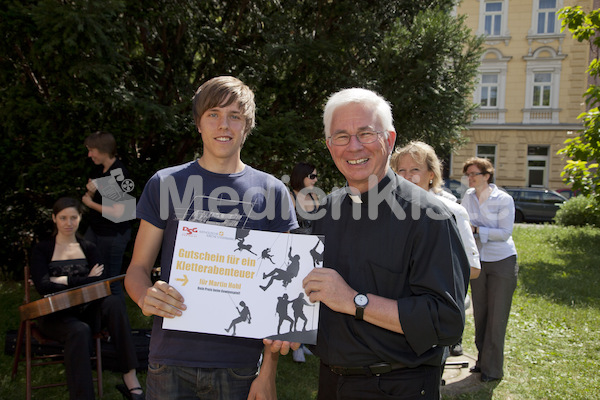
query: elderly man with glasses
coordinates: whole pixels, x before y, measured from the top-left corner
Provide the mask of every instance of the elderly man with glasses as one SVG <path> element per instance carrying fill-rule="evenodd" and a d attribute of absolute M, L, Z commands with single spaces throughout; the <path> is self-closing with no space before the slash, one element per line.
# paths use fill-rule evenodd
<path fill-rule="evenodd" d="M 304 288 L 311 301 L 322 301 L 316 353 L 321 359 L 318 400 L 336 400 L 398 398 L 439 399 L 443 347 L 457 343 L 464 328 L 464 301 L 469 275 L 469 265 L 454 221 L 449 210 L 432 195 L 393 173 L 389 166 L 389 157 L 393 149 L 396 135 L 389 103 L 374 92 L 363 89 L 345 89 L 330 97 L 324 111 L 324 123 L 327 145 L 334 162 L 347 181 L 347 186 L 330 194 L 320 212 L 321 218 L 314 222 L 313 233 L 325 235 L 324 268 L 314 269 L 304 280 Z"/>

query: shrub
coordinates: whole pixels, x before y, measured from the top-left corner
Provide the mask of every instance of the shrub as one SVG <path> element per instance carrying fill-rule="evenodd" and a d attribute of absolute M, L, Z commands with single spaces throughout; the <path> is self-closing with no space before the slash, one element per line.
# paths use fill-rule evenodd
<path fill-rule="evenodd" d="M 590 225 L 600 227 L 600 204 L 592 198 L 587 196 L 579 195 L 580 196 L 573 197 L 563 204 L 557 212 L 555 218 L 555 222 L 560 225 L 567 226 L 581 226 Z"/>
<path fill-rule="evenodd" d="M 23 272 L 24 263 L 27 262 L 29 251 L 35 240 L 47 236 L 52 232 L 53 226 L 51 218 L 51 207 L 54 200 L 52 195 L 41 195 L 28 190 L 22 192 L 8 191 L 0 195 L 0 204 L 5 205 L 4 212 L 0 213 L 0 241 L 4 244 L 0 248 L 0 279 L 21 279 Z"/>

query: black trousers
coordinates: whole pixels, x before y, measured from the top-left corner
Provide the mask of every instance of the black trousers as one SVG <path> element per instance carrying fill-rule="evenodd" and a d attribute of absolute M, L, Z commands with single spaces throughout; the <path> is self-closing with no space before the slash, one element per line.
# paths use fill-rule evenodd
<path fill-rule="evenodd" d="M 414 368 L 407 368 L 395 370 L 378 376 L 341 376 L 334 373 L 321 362 L 319 374 L 318 400 L 370 400 L 383 399 L 410 400 L 415 399 L 440 400 L 441 367 L 429 366 L 421 366 Z"/>
<path fill-rule="evenodd" d="M 68 386 L 71 400 L 94 399 L 95 397 L 90 359 L 92 352 L 92 334 L 99 332 L 101 327 L 106 327 L 115 346 L 120 370 L 124 373 L 137 367 L 138 363 L 125 304 L 120 296 L 112 295 L 88 304 L 84 307 L 75 307 L 40 318 L 38 324 L 41 331 L 47 336 L 64 344 L 65 366 Z"/>

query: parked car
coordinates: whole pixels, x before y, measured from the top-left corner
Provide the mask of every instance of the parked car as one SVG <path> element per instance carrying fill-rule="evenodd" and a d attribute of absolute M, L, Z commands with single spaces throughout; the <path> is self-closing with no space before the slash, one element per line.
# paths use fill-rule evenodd
<path fill-rule="evenodd" d="M 516 187 L 503 187 L 503 189 L 513 197 L 515 204 L 515 222 L 549 222 L 553 221 L 555 215 L 561 204 L 568 200 L 556 191 L 544 188 L 524 187 L 514 188 Z"/>
<path fill-rule="evenodd" d="M 453 194 L 457 199 L 459 203 L 461 199 L 468 187 L 464 185 L 461 181 L 453 179 L 444 179 L 442 188 L 448 192 Z"/>

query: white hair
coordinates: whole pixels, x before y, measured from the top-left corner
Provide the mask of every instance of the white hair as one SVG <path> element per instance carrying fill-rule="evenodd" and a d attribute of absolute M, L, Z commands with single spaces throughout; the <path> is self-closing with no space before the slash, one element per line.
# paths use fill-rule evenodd
<path fill-rule="evenodd" d="M 390 103 L 381 96 L 373 91 L 361 88 L 349 88 L 337 92 L 330 96 L 324 109 L 323 118 L 324 130 L 326 138 L 330 137 L 330 133 L 333 114 L 338 107 L 350 104 L 360 104 L 373 110 L 382 124 L 385 131 L 385 137 L 387 138 L 390 131 L 395 131 Z"/>

